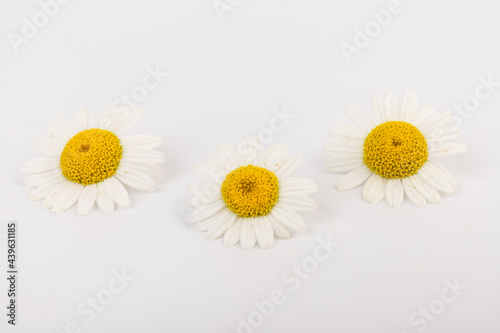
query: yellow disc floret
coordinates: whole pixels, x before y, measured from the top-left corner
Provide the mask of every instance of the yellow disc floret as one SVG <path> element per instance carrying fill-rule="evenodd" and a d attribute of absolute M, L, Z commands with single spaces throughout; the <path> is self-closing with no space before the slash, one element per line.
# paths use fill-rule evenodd
<path fill-rule="evenodd" d="M 100 129 L 89 129 L 78 133 L 68 141 L 60 157 L 60 164 L 63 174 L 68 180 L 85 185 L 98 183 L 114 175 L 117 169 L 122 156 L 122 149 L 120 141 L 116 135 L 109 131 Z"/>
<path fill-rule="evenodd" d="M 258 167 L 251 165 L 246 165 L 238 168 L 227 175 L 222 185 L 221 189 L 223 198 L 229 209 L 241 217 L 253 217 L 265 215 L 269 213 L 278 200 L 279 191 L 278 178 L 274 173 L 264 168 Z"/>
<path fill-rule="evenodd" d="M 428 153 L 427 142 L 422 134 L 416 127 L 409 123 L 401 121 L 390 121 L 381 124 L 374 128 L 369 134 L 365 140 L 364 145 L 364 162 L 372 171 L 385 178 L 394 179 L 401 179 L 415 174 L 424 164 L 428 158 Z"/>

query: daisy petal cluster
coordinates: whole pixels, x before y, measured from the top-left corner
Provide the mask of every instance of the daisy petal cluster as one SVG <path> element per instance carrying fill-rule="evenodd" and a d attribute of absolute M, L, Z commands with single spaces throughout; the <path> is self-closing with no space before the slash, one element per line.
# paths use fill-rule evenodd
<path fill-rule="evenodd" d="M 451 142 L 461 134 L 460 128 L 448 124 L 451 119 L 451 111 L 435 111 L 431 105 L 418 106 L 416 93 L 407 90 L 401 101 L 392 92 L 386 95 L 376 94 L 372 97 L 373 116 L 360 107 L 353 105 L 347 106 L 345 111 L 355 124 L 334 126 L 328 134 L 327 141 L 324 147 L 324 153 L 329 156 L 324 163 L 324 171 L 347 174 L 334 186 L 340 191 L 349 190 L 364 184 L 363 199 L 374 204 L 384 200 L 391 206 L 400 206 L 405 196 L 419 207 L 425 206 L 427 202 L 437 204 L 443 202 L 440 193 L 451 194 L 457 189 L 457 182 L 444 166 L 432 159 L 434 158 L 454 155 L 467 151 L 464 145 Z"/>
<path fill-rule="evenodd" d="M 256 138 L 242 138 L 235 147 L 223 142 L 217 146 L 217 154 L 209 156 L 207 164 L 196 167 L 195 172 L 200 181 L 189 187 L 191 197 L 189 204 L 195 208 L 188 216 L 198 231 L 205 232 L 208 239 L 212 240 L 224 237 L 224 246 L 233 246 L 239 242 L 244 250 L 252 249 L 257 242 L 263 249 L 272 248 L 275 236 L 284 239 L 290 238 L 290 231 L 301 231 L 306 229 L 306 224 L 300 212 L 314 210 L 317 204 L 308 196 L 318 191 L 314 181 L 308 178 L 291 176 L 302 163 L 303 158 L 297 154 L 288 156 L 288 147 L 284 144 L 274 144 L 265 149 Z"/>
<path fill-rule="evenodd" d="M 76 204 L 78 215 L 87 215 L 96 204 L 106 214 L 112 213 L 116 205 L 124 208 L 130 204 L 128 192 L 125 186 L 144 191 L 152 190 L 156 184 L 153 178 L 161 171 L 157 165 L 164 161 L 164 155 L 156 150 L 162 143 L 161 138 L 157 136 L 143 135 L 124 136 L 141 118 L 143 111 L 137 109 L 121 108 L 114 108 L 106 112 L 97 122 L 89 111 L 79 110 L 72 119 L 58 118 L 47 131 L 47 136 L 36 143 L 38 150 L 47 156 L 26 161 L 21 168 L 23 172 L 29 173 L 24 182 L 27 187 L 36 188 L 28 195 L 31 201 L 43 201 L 42 206 L 56 213 L 62 213 Z"/>

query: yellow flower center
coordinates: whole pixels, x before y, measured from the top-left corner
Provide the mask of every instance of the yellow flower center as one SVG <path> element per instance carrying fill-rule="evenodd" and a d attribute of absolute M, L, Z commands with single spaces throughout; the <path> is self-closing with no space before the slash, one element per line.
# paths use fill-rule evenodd
<path fill-rule="evenodd" d="M 278 178 L 274 173 L 264 168 L 248 165 L 239 168 L 233 171 L 226 176 L 221 188 L 223 198 L 229 209 L 241 217 L 253 217 L 265 215 L 269 213 L 278 200 L 279 191 Z"/>
<path fill-rule="evenodd" d="M 98 183 L 114 175 L 117 169 L 122 156 L 122 149 L 120 141 L 116 135 L 109 131 L 100 129 L 89 129 L 78 133 L 68 141 L 60 157 L 60 164 L 63 174 L 68 180 L 85 185 Z"/>
<path fill-rule="evenodd" d="M 369 134 L 365 140 L 364 145 L 364 162 L 372 171 L 385 178 L 394 179 L 401 179 L 415 174 L 424 164 L 428 158 L 428 152 L 427 143 L 423 135 L 416 127 L 409 123 L 401 121 L 390 121 L 381 124 L 374 128 Z"/>

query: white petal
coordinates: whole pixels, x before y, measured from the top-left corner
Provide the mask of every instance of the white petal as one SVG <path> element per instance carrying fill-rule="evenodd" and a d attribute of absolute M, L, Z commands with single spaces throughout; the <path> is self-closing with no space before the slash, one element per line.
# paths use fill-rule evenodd
<path fill-rule="evenodd" d="M 306 230 L 307 226 L 303 218 L 297 213 L 293 210 L 285 206 L 277 205 L 271 210 L 270 214 L 272 218 L 273 218 L 285 226 L 293 230 L 301 231 Z"/>
<path fill-rule="evenodd" d="M 201 193 L 213 194 L 221 192 L 220 191 L 220 187 L 216 184 L 212 182 L 199 181 L 193 183 L 189 185 L 187 190 L 190 195 L 195 195 Z"/>
<path fill-rule="evenodd" d="M 345 158 L 341 159 L 335 158 L 329 158 L 323 162 L 323 170 L 328 172 L 337 173 L 344 173 L 360 168 L 363 164 L 363 160 L 361 156 L 356 158 L 351 158 L 349 159 Z"/>
<path fill-rule="evenodd" d="M 223 222 L 221 225 L 213 226 L 215 227 L 210 227 L 207 232 L 206 237 L 210 240 L 214 240 L 219 238 L 223 236 L 226 231 L 232 226 L 236 218 L 238 216 L 228 209 L 226 210 L 228 215 L 225 215 Z"/>
<path fill-rule="evenodd" d="M 302 177 L 289 177 L 284 179 L 279 180 L 279 188 L 280 194 L 284 194 L 288 193 L 300 195 L 309 195 L 317 192 L 318 188 L 316 184 L 313 179 Z"/>
<path fill-rule="evenodd" d="M 434 109 L 431 105 L 427 104 L 425 104 L 419 109 L 418 110 L 412 123 L 412 124 L 418 128 L 420 128 L 420 123 L 429 117 L 434 114 Z"/>
<path fill-rule="evenodd" d="M 362 161 L 363 159 L 363 151 L 364 150 L 360 149 L 354 152 L 331 152 L 327 153 L 327 156 L 332 160 L 354 160 L 356 159 Z"/>
<path fill-rule="evenodd" d="M 28 198 L 32 201 L 36 201 L 44 199 L 50 192 L 52 189 L 61 183 L 65 181 L 67 181 L 65 177 L 61 175 L 60 176 L 53 178 L 51 178 L 44 182 L 29 194 Z"/>
<path fill-rule="evenodd" d="M 222 166 L 227 173 L 231 172 L 240 166 L 242 162 L 239 155 L 234 147 L 228 143 L 221 143 L 217 145 L 217 153 L 219 158 L 222 162 Z"/>
<path fill-rule="evenodd" d="M 21 165 L 21 171 L 25 173 L 42 173 L 50 171 L 59 168 L 60 164 L 60 159 L 53 157 L 44 157 L 40 158 L 37 158 L 26 161 Z"/>
<path fill-rule="evenodd" d="M 218 170 L 222 172 L 227 174 L 226 169 L 227 171 L 226 162 L 220 155 L 216 154 L 209 154 L 206 159 L 206 165 L 209 169 Z M 239 167 L 241 165 L 237 164 L 239 165 L 235 165 L 235 167 Z"/>
<path fill-rule="evenodd" d="M 130 129 L 139 121 L 142 116 L 144 112 L 139 109 L 133 109 L 125 107 L 119 107 L 108 110 L 99 122 L 100 128 L 108 130 L 114 133 L 119 137 L 126 133 Z"/>
<path fill-rule="evenodd" d="M 132 110 L 131 110 L 126 119 L 123 120 L 119 125 L 115 132 L 117 136 L 121 136 L 124 134 L 138 123 L 144 112 L 143 110 L 138 109 L 134 109 Z"/>
<path fill-rule="evenodd" d="M 348 153 L 353 154 L 357 153 L 361 155 L 362 155 L 363 147 L 363 143 L 343 144 L 338 144 L 326 143 L 323 149 L 323 153 L 327 155 L 338 153 Z"/>
<path fill-rule="evenodd" d="M 399 207 L 401 204 L 403 200 L 404 196 L 404 189 L 402 184 L 401 179 L 388 179 L 385 192 L 385 199 L 388 205 L 392 207 Z"/>
<path fill-rule="evenodd" d="M 273 229 L 274 234 L 278 237 L 282 239 L 289 239 L 291 236 L 289 231 L 283 224 L 279 222 L 270 214 L 266 215 Z"/>
<path fill-rule="evenodd" d="M 378 175 L 373 173 L 368 179 L 365 183 L 362 196 L 364 200 L 371 203 L 376 204 L 380 202 L 384 199 L 385 193 L 385 189 L 387 180 Z"/>
<path fill-rule="evenodd" d="M 221 199 L 221 197 L 220 193 L 216 195 L 214 194 L 210 194 L 200 193 L 196 195 L 195 195 L 189 199 L 188 198 L 187 205 L 188 205 L 195 208 L 208 205 L 216 201 Z"/>
<path fill-rule="evenodd" d="M 233 246 L 239 242 L 240 241 L 240 237 L 242 222 L 244 219 L 240 217 L 237 217 L 235 221 L 231 227 L 225 232 L 224 237 L 224 246 L 229 247 Z"/>
<path fill-rule="evenodd" d="M 217 152 L 221 157 L 224 160 L 238 159 L 240 157 L 239 156 L 236 150 L 231 144 L 224 142 L 219 144 L 218 144 L 216 148 Z"/>
<path fill-rule="evenodd" d="M 451 113 L 449 110 L 447 110 L 434 113 L 419 122 L 418 125 L 414 125 L 423 133 L 428 134 L 435 130 L 440 128 L 446 124 L 451 118 Z"/>
<path fill-rule="evenodd" d="M 299 168 L 303 161 L 303 157 L 299 154 L 294 154 L 288 156 L 283 163 L 275 172 L 276 176 L 279 178 L 283 178 L 287 177 L 297 170 Z"/>
<path fill-rule="evenodd" d="M 76 183 L 71 183 L 61 195 L 57 199 L 52 207 L 52 212 L 58 214 L 62 213 L 71 207 L 76 203 L 80 196 L 83 190 L 84 186 L 80 184 Z"/>
<path fill-rule="evenodd" d="M 254 224 L 255 230 L 255 236 L 257 241 L 261 248 L 268 249 L 272 247 L 274 243 L 274 236 L 273 229 L 267 217 L 266 216 L 262 216 L 257 218 Z"/>
<path fill-rule="evenodd" d="M 43 173 L 36 174 L 32 174 L 27 176 L 24 181 L 24 185 L 27 187 L 37 187 L 48 181 L 53 180 L 54 180 L 61 177 L 61 170 L 55 170 Z"/>
<path fill-rule="evenodd" d="M 435 177 L 442 180 L 447 182 L 455 189 L 456 189 L 458 185 L 455 179 L 451 174 L 444 166 L 437 162 L 430 160 L 428 160 L 421 169 L 425 170 L 425 171 L 430 173 Z"/>
<path fill-rule="evenodd" d="M 47 135 L 46 139 L 52 140 L 58 145 L 63 149 L 71 138 L 72 137 L 67 137 L 63 132 L 52 126 L 47 128 L 46 133 L 47 131 Z"/>
<path fill-rule="evenodd" d="M 369 131 L 363 129 L 358 126 L 350 125 L 335 125 L 330 129 L 330 133 L 349 139 L 359 139 L 364 141 L 368 135 Z"/>
<path fill-rule="evenodd" d="M 401 114 L 400 119 L 403 121 L 410 122 L 415 118 L 418 111 L 418 105 L 417 96 L 413 91 L 407 90 L 404 95 L 401 102 Z"/>
<path fill-rule="evenodd" d="M 54 157 L 59 157 L 63 151 L 64 147 L 60 145 L 54 140 L 52 139 L 45 138 L 38 140 L 35 144 L 36 148 L 41 152 L 46 155 Z"/>
<path fill-rule="evenodd" d="M 123 156 L 122 160 L 127 162 L 140 163 L 144 163 L 159 164 L 164 163 L 164 154 L 158 151 L 154 150 L 147 150 L 139 152 L 135 151 L 130 152 L 125 149 L 123 151 Z"/>
<path fill-rule="evenodd" d="M 424 207 L 426 206 L 426 202 L 425 198 L 421 195 L 413 185 L 408 177 L 402 179 L 402 182 L 404 190 L 409 200 L 419 207 Z"/>
<path fill-rule="evenodd" d="M 113 213 L 114 209 L 114 202 L 112 198 L 107 194 L 105 185 L 102 182 L 97 184 L 97 187 L 96 202 L 98 206 L 104 214 L 109 214 Z"/>
<path fill-rule="evenodd" d="M 354 105 L 348 105 L 345 109 L 345 111 L 350 118 L 359 126 L 368 132 L 370 131 L 377 126 L 376 122 L 375 121 L 371 115 L 367 113 L 364 109 L 358 106 Z"/>
<path fill-rule="evenodd" d="M 189 214 L 189 218 L 192 223 L 196 223 L 204 220 L 214 215 L 226 207 L 226 203 L 221 199 L 217 201 L 208 205 L 200 207 L 196 209 Z"/>
<path fill-rule="evenodd" d="M 451 156 L 463 153 L 467 151 L 467 147 L 464 145 L 456 143 L 445 142 L 431 145 L 429 152 L 429 155 L 433 157 L 442 157 Z"/>
<path fill-rule="evenodd" d="M 236 215 L 226 207 L 225 207 L 211 216 L 207 218 L 202 221 L 195 223 L 195 228 L 197 231 L 204 232 L 210 229 L 218 228 L 224 225 L 230 217 L 231 219 Z"/>
<path fill-rule="evenodd" d="M 362 184 L 372 173 L 370 169 L 364 165 L 352 171 L 351 171 L 344 176 L 339 180 L 335 186 L 336 189 L 340 191 L 350 190 Z"/>
<path fill-rule="evenodd" d="M 284 162 L 288 152 L 288 146 L 285 144 L 273 144 L 266 149 L 260 156 L 260 161 L 258 165 L 260 167 L 265 168 L 271 171 L 274 171 L 280 167 Z"/>
<path fill-rule="evenodd" d="M 144 173 L 130 168 L 123 167 L 119 167 L 115 175 L 116 178 L 126 185 L 135 189 L 142 191 L 149 191 L 153 189 L 156 184 L 154 180 L 151 177 Z"/>
<path fill-rule="evenodd" d="M 308 197 L 294 194 L 280 193 L 278 200 L 278 204 L 287 206 L 295 211 L 299 212 L 312 211 L 316 209 L 316 202 L 312 199 Z"/>
<path fill-rule="evenodd" d="M 429 186 L 439 191 L 447 194 L 451 194 L 456 190 L 456 186 L 452 184 L 440 175 L 435 173 L 431 170 L 427 169 L 424 165 L 420 170 L 419 168 L 418 174 L 422 181 L 423 181 Z"/>
<path fill-rule="evenodd" d="M 398 97 L 394 94 L 389 92 L 386 96 L 385 103 L 386 119 L 389 121 L 396 121 L 400 119 L 400 105 Z"/>
<path fill-rule="evenodd" d="M 323 153 L 336 152 L 362 152 L 364 143 L 364 141 L 359 139 L 349 139 L 335 135 L 336 134 L 329 134 L 325 146 L 324 144 Z"/>
<path fill-rule="evenodd" d="M 199 178 L 207 182 L 211 182 L 217 184 L 222 184 L 222 183 L 227 175 L 224 171 L 221 170 L 216 168 L 212 168 L 206 165 L 199 165 L 194 168 L 194 174 Z"/>
<path fill-rule="evenodd" d="M 73 183 L 69 181 L 66 180 L 51 188 L 44 200 L 42 204 L 42 207 L 47 209 L 51 209 L 58 198 L 65 193 L 66 189 L 68 189 Z"/>
<path fill-rule="evenodd" d="M 207 205 L 212 203 L 222 198 L 221 189 L 220 185 L 215 184 L 210 182 L 198 182 L 193 184 L 188 187 L 188 192 L 192 197 L 189 199 L 188 204 L 194 207 L 199 207 Z"/>
<path fill-rule="evenodd" d="M 75 135 L 78 133 L 78 132 L 73 125 L 73 123 L 69 120 L 63 117 L 56 119 L 53 123 L 53 127 L 57 129 L 63 133 L 68 139 L 70 139 Z"/>
<path fill-rule="evenodd" d="M 255 229 L 251 222 L 247 218 L 242 221 L 241 231 L 240 238 L 240 242 L 243 250 L 248 250 L 252 249 L 255 245 L 256 242 Z"/>
<path fill-rule="evenodd" d="M 151 176 L 158 176 L 160 173 L 161 169 L 157 165 L 149 163 L 130 163 L 122 161 L 121 161 L 119 165 L 119 168 L 130 169 L 136 170 L 137 171 L 142 172 Z"/>
<path fill-rule="evenodd" d="M 80 216 L 84 216 L 89 214 L 89 213 L 93 207 L 96 200 L 97 194 L 97 185 L 93 184 L 91 185 L 87 185 L 83 190 L 78 200 L 77 207 L 77 214 Z"/>
<path fill-rule="evenodd" d="M 428 143 L 437 143 L 444 142 L 456 139 L 458 137 L 462 134 L 462 130 L 457 126 L 443 126 L 437 130 L 430 133 L 426 133 L 424 134 L 426 139 Z"/>
<path fill-rule="evenodd" d="M 246 137 L 241 139 L 240 139 L 237 145 L 236 149 L 239 155 L 239 159 L 243 165 L 249 165 L 247 164 L 255 165 L 258 161 L 260 155 L 263 149 L 262 145 L 256 137 Z"/>
<path fill-rule="evenodd" d="M 153 149 L 162 146 L 162 140 L 160 136 L 146 135 L 134 135 L 132 136 L 128 136 L 120 138 L 120 142 L 123 147 L 127 150 L 139 149 L 143 150 L 148 149 Z"/>
<path fill-rule="evenodd" d="M 90 111 L 86 110 L 79 110 L 74 114 L 73 119 L 73 124 L 75 129 L 77 133 L 86 130 L 93 128 L 94 124 L 94 117 L 92 113 Z"/>
<path fill-rule="evenodd" d="M 446 126 L 441 130 L 440 134 L 441 134 L 438 139 L 440 141 L 447 141 L 452 140 L 459 137 L 462 133 L 462 131 L 460 127 L 456 126 Z"/>
<path fill-rule="evenodd" d="M 441 196 L 440 195 L 438 191 L 433 188 L 432 188 L 425 183 L 417 174 L 408 177 L 411 183 L 416 190 L 429 202 L 434 204 L 438 204 L 442 202 Z"/>
<path fill-rule="evenodd" d="M 373 94 L 372 97 L 372 108 L 378 123 L 382 123 L 387 122 L 384 99 L 384 95 L 382 94 Z"/>
<path fill-rule="evenodd" d="M 130 205 L 130 201 L 129 196 L 127 191 L 121 182 L 113 176 L 107 179 L 102 182 L 103 183 L 106 194 L 110 196 L 112 200 L 116 202 L 120 207 L 126 207 Z"/>

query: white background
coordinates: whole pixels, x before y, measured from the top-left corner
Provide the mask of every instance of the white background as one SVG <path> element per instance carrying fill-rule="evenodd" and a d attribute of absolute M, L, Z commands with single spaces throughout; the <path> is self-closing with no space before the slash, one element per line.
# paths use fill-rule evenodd
<path fill-rule="evenodd" d="M 442 110 L 472 100 L 482 77 L 500 81 L 499 2 L 495 0 L 457 1 L 401 0 L 401 11 L 348 63 L 339 46 L 343 42 L 353 44 L 356 26 L 362 29 L 374 19 L 369 13 L 387 8 L 389 1 L 334 1 L 318 0 L 232 1 L 235 8 L 221 19 L 210 0 L 171 1 L 120 1 L 74 0 L 67 4 L 16 53 L 8 38 L 9 31 L 20 35 L 24 16 L 30 20 L 41 8 L 35 0 L 2 1 L 0 5 L 0 80 L 1 96 L 0 141 L 0 232 L 5 234 L 7 220 L 19 221 L 19 292 L 18 327 L 6 325 L 6 279 L 0 282 L 1 332 L 64 332 L 68 322 L 76 322 L 81 332 L 237 332 L 238 316 L 246 320 L 256 309 L 253 302 L 268 299 L 273 289 L 283 290 L 286 299 L 254 332 L 460 332 L 500 332 L 500 292 L 499 127 L 500 90 L 499 86 L 472 111 L 459 118 L 465 133 L 456 141 L 468 145 L 468 153 L 440 160 L 455 176 L 460 185 L 456 194 L 444 196 L 443 204 L 420 209 L 408 202 L 395 210 L 382 203 L 373 206 L 361 200 L 361 188 L 341 193 L 332 187 L 342 175 L 323 173 L 321 150 L 330 125 L 351 122 L 342 110 L 350 102 L 370 109 L 370 94 L 416 90 L 420 104 L 429 103 Z M 150 194 L 131 191 L 132 206 L 107 217 L 95 209 L 88 217 L 76 217 L 75 207 L 58 217 L 29 201 L 19 165 L 25 160 L 40 156 L 33 145 L 54 119 L 85 107 L 99 116 L 113 101 L 142 83 L 149 67 L 171 73 L 139 105 L 147 112 L 132 133 L 162 135 L 166 159 L 156 190 Z M 223 140 L 234 144 L 240 137 L 258 134 L 274 118 L 273 110 L 285 108 L 296 116 L 284 130 L 274 135 L 274 142 L 288 142 L 291 153 L 301 153 L 306 159 L 296 175 L 312 177 L 319 185 L 317 212 L 305 214 L 309 229 L 285 241 L 277 240 L 272 250 L 223 248 L 221 240 L 208 241 L 184 219 L 182 204 L 188 198 L 186 187 L 195 180 L 192 170 Z M 318 239 L 332 236 L 341 246 L 292 292 L 281 276 L 313 254 Z M 136 277 L 88 324 L 75 310 L 107 287 L 116 269 Z M 409 323 L 411 315 L 430 304 L 438 305 L 446 280 L 456 280 L 467 288 L 425 327 Z M 5 239 L 1 239 L 1 270 L 6 270 Z"/>

